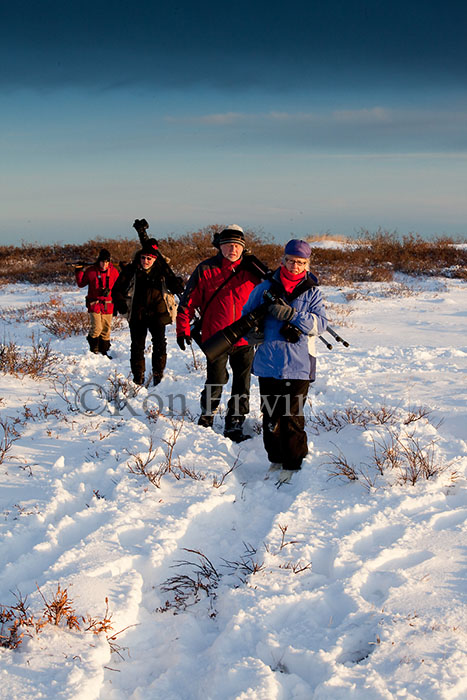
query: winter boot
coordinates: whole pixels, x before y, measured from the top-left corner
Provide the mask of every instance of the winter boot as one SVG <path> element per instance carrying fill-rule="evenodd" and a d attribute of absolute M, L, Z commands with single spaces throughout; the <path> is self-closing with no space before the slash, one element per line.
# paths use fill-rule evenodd
<path fill-rule="evenodd" d="M 138 385 L 143 385 L 145 382 L 145 369 L 146 371 L 144 356 L 136 359 L 133 357 L 130 358 L 130 366 L 133 377 L 133 382 Z"/>
<path fill-rule="evenodd" d="M 158 386 L 162 380 L 163 376 L 162 374 L 155 374 L 154 372 L 153 377 L 153 386 Z"/>
<path fill-rule="evenodd" d="M 99 354 L 99 342 L 100 338 L 98 337 L 92 337 L 88 334 L 87 339 L 89 344 L 90 350 L 93 354 Z"/>
<path fill-rule="evenodd" d="M 292 476 L 298 472 L 300 470 L 296 469 L 292 470 L 282 469 L 275 484 L 278 488 L 284 484 L 290 484 L 291 482 Z"/>
<path fill-rule="evenodd" d="M 273 473 L 276 477 L 279 475 L 275 474 L 275 473 L 282 470 L 283 466 L 281 463 L 271 462 L 268 470 L 264 478 L 265 481 L 269 480 L 269 479 Z"/>
<path fill-rule="evenodd" d="M 158 354 L 153 352 L 152 359 L 153 386 L 157 386 L 162 381 L 164 369 L 165 369 L 167 358 L 167 354 Z"/>
<path fill-rule="evenodd" d="M 198 421 L 198 425 L 202 426 L 203 427 L 212 428 L 213 424 L 214 416 L 212 415 L 202 413 Z"/>
<path fill-rule="evenodd" d="M 251 438 L 251 436 L 244 434 L 242 429 L 243 423 L 243 419 L 229 419 L 227 418 L 225 423 L 224 436 L 228 438 L 234 442 L 239 443 L 243 441 Z"/>
<path fill-rule="evenodd" d="M 268 473 L 272 473 L 281 470 L 283 467 L 284 466 L 280 463 L 271 462 L 268 471 Z"/>
<path fill-rule="evenodd" d="M 112 359 L 110 355 L 109 356 L 108 351 L 110 347 L 110 340 L 105 340 L 101 337 L 99 337 L 99 343 L 98 345 L 99 353 L 109 358 L 110 359 Z"/>

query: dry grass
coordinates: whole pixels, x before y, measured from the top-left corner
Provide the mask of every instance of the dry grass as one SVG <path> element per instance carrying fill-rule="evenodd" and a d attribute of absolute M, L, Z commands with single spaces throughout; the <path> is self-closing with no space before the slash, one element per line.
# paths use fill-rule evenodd
<path fill-rule="evenodd" d="M 89 331 L 89 315 L 87 311 L 69 310 L 64 310 L 65 303 L 60 295 L 53 295 L 45 302 L 28 304 L 22 308 L 6 307 L 0 311 L 0 320 L 7 324 L 38 322 L 52 335 L 62 338 L 66 338 L 75 335 L 86 335 Z M 124 328 L 124 320 L 120 317 L 113 317 L 112 322 L 112 330 Z"/>
<path fill-rule="evenodd" d="M 415 234 L 400 237 L 395 233 L 379 229 L 375 234 L 362 230 L 358 240 L 340 248 L 312 247 L 311 268 L 326 285 L 337 285 L 371 281 L 391 282 L 395 271 L 414 275 L 434 275 L 467 279 L 467 249 L 454 245 L 458 241 L 443 236 L 428 241 Z M 133 238 L 103 239 L 96 238 L 81 245 L 57 245 L 41 246 L 35 243 L 19 246 L 0 246 L 2 265 L 0 272 L 0 285 L 8 282 L 55 283 L 74 283 L 73 269 L 65 263 L 80 261 L 92 264 L 102 247 L 110 249 L 114 263 L 131 261 L 139 246 L 137 236 Z M 214 234 L 224 227 L 219 224 L 213 224 L 196 231 L 189 232 L 179 237 L 168 236 L 163 239 L 149 229 L 148 233 L 157 236 L 162 253 L 168 257 L 175 272 L 187 279 L 198 263 L 217 252 L 211 242 Z M 245 231 L 247 244 L 251 251 L 272 268 L 277 267 L 283 251 L 283 246 L 272 242 L 263 234 L 252 231 Z"/>
<path fill-rule="evenodd" d="M 30 612 L 26 597 L 22 596 L 19 592 L 15 594 L 16 604 L 9 606 L 0 606 L 0 647 L 15 649 L 20 646 L 25 635 L 32 636 L 41 632 L 48 625 L 76 631 L 91 632 L 97 635 L 102 633 L 106 634 L 112 630 L 111 617 L 107 597 L 105 614 L 101 619 L 90 616 L 77 615 L 67 589 L 61 587 L 59 583 L 53 596 L 47 599 L 38 587 L 38 590 L 43 602 L 43 610 L 37 614 Z M 115 636 L 108 638 L 109 642 L 113 640 Z"/>
<path fill-rule="evenodd" d="M 396 430 L 388 428 L 385 434 L 379 440 L 373 439 L 373 447 L 372 454 L 364 464 L 354 464 L 339 447 L 337 453 L 327 453 L 327 460 L 324 464 L 330 465 L 329 477 L 354 482 L 359 482 L 368 488 L 376 487 L 379 477 L 386 477 L 388 485 L 414 485 L 421 480 L 429 480 L 437 477 L 448 469 L 449 465 L 442 462 L 436 452 L 436 442 L 432 439 L 425 444 L 412 433 L 404 431 L 398 434 Z"/>
<path fill-rule="evenodd" d="M 50 347 L 50 341 L 45 342 L 33 335 L 32 338 L 32 346 L 30 351 L 26 351 L 15 343 L 11 341 L 7 343 L 0 343 L 0 372 L 16 375 L 16 376 L 27 375 L 35 379 L 54 376 L 56 369 L 57 357 L 52 351 Z"/>

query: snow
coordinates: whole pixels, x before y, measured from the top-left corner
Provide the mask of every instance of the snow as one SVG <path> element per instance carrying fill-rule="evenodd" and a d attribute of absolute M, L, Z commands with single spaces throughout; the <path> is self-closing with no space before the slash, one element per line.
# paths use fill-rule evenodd
<path fill-rule="evenodd" d="M 312 240 L 314 239 L 309 239 L 307 241 L 312 248 L 331 249 L 351 250 L 361 245 L 362 244 L 358 241 L 353 242 L 348 239 L 341 239 L 329 237 Z"/>
<path fill-rule="evenodd" d="M 178 350 L 172 327 L 168 332 L 169 360 L 162 384 L 137 390 L 126 378 L 129 373 L 129 334 L 126 328 L 113 332 L 111 359 L 90 355 L 84 336 L 55 339 L 36 321 L 28 320 L 27 309 L 59 296 L 68 310 L 84 308 L 81 289 L 12 284 L 2 288 L 0 312 L 2 339 L 30 352 L 33 334 L 52 344 L 55 379 L 0 374 L 1 425 L 14 427 L 18 434 L 0 463 L 1 489 L 0 604 L 11 607 L 20 593 L 37 618 L 60 585 L 67 590 L 77 615 L 102 619 L 108 602 L 113 630 L 105 635 L 48 624 L 37 634 L 28 629 L 18 649 L 0 648 L 0 698 L 231 700 L 373 700 L 397 698 L 459 700 L 467 698 L 466 518 L 467 434 L 467 310 L 465 281 L 400 277 L 393 283 L 363 284 L 347 288 L 321 287 L 332 319 L 351 347 L 319 348 L 317 381 L 311 386 L 307 420 L 310 453 L 292 482 L 276 489 L 262 445 L 257 381 L 253 380 L 251 413 L 246 425 L 253 438 L 237 446 L 222 436 L 222 412 L 215 420 L 214 431 L 197 426 L 199 394 L 204 381 L 203 355 Z M 377 471 L 374 456 L 402 446 L 418 446 L 435 473 L 429 478 L 406 482 L 407 464 Z M 155 484 L 137 470 L 152 455 L 151 471 L 170 461 L 171 469 Z M 187 584 L 177 599 L 170 582 Z M 344 462 L 353 474 L 352 480 L 341 475 Z M 5 446 L 4 429 L 0 428 L 0 452 Z"/>

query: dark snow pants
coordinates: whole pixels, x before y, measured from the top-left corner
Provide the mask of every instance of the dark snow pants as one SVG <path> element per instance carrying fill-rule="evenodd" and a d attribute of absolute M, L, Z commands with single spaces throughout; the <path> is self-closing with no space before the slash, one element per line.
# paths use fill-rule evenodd
<path fill-rule="evenodd" d="M 135 379 L 144 379 L 145 373 L 145 355 L 144 355 L 147 332 L 150 332 L 152 339 L 152 371 L 155 378 L 162 378 L 163 372 L 166 365 L 167 355 L 166 346 L 165 325 L 161 323 L 159 317 L 131 321 L 130 325 L 131 347 L 131 355 L 130 360 L 131 370 Z"/>
<path fill-rule="evenodd" d="M 203 415 L 213 415 L 218 407 L 220 402 L 223 386 L 227 383 L 229 376 L 227 369 L 227 362 L 229 362 L 232 372 L 232 379 L 231 396 L 228 402 L 225 422 L 226 428 L 233 424 L 242 425 L 249 410 L 249 404 L 251 373 L 251 367 L 255 348 L 247 346 L 234 347 L 229 351 L 221 355 L 212 362 L 207 359 L 207 374 L 205 386 L 201 394 L 200 404 Z"/>
<path fill-rule="evenodd" d="M 307 395 L 310 382 L 308 380 L 263 378 L 259 377 L 259 383 L 261 398 L 261 410 L 263 414 L 263 441 L 270 462 L 282 464 L 285 470 L 300 470 L 303 459 L 308 453 L 307 437 L 304 428 L 303 408 Z"/>

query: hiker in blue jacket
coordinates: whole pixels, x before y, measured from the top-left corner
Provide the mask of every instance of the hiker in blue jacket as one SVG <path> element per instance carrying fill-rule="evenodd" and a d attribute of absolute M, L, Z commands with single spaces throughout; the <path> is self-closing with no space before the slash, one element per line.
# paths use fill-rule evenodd
<path fill-rule="evenodd" d="M 310 245 L 305 241 L 294 239 L 286 244 L 281 265 L 271 278 L 257 286 L 251 293 L 242 313 L 246 314 L 262 304 L 264 292 L 269 289 L 278 296 L 278 301 L 270 304 L 263 326 L 264 340 L 258 345 L 251 370 L 259 379 L 263 425 L 263 442 L 271 463 L 270 471 L 281 470 L 276 484 L 289 483 L 293 474 L 300 470 L 302 462 L 308 451 L 307 438 L 304 428 L 303 406 L 306 399 L 310 382 L 314 381 L 316 364 L 315 337 L 326 330 L 327 320 L 322 298 L 316 277 L 309 272 Z"/>

